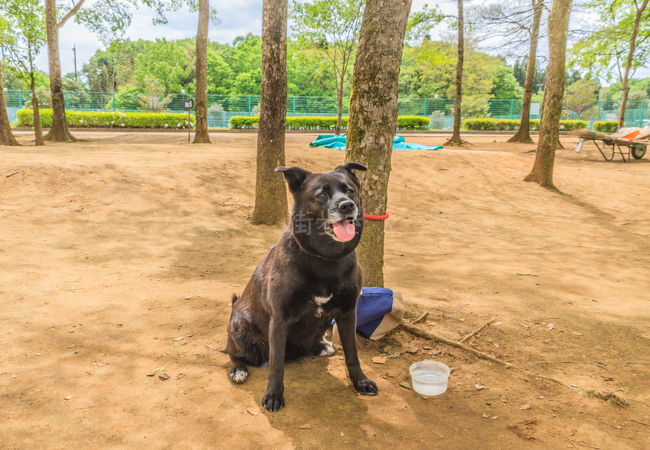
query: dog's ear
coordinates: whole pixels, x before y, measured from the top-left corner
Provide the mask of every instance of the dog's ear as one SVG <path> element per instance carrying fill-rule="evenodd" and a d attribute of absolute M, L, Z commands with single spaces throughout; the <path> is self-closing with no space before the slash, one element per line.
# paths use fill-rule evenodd
<path fill-rule="evenodd" d="M 367 167 L 359 163 L 353 162 L 346 162 L 345 164 L 336 168 L 335 171 L 347 173 L 351 178 L 358 188 L 360 188 L 360 183 L 353 170 L 359 170 L 366 171 Z"/>
<path fill-rule="evenodd" d="M 275 167 L 275 172 L 279 172 L 283 173 L 289 187 L 290 192 L 293 194 L 297 193 L 301 188 L 306 178 L 310 173 L 310 172 L 298 167 L 286 168 L 282 166 Z"/>

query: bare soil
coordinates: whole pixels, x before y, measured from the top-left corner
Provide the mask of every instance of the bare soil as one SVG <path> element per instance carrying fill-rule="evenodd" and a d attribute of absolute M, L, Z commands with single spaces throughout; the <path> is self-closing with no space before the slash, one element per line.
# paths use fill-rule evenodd
<path fill-rule="evenodd" d="M 605 162 L 590 144 L 577 155 L 573 138 L 562 139 L 567 149 L 558 151 L 555 176 L 559 194 L 522 181 L 532 166 L 534 145 L 505 144 L 507 136 L 470 138 L 472 146 L 435 152 L 394 151 L 385 248 L 387 286 L 402 293 L 411 317 L 430 312 L 422 328 L 456 340 L 493 318 L 497 320 L 467 344 L 538 374 L 562 380 L 569 388 L 482 360 L 464 351 L 397 331 L 377 343 L 359 338 L 362 367 L 381 389 L 377 398 L 357 396 L 347 378 L 342 352 L 289 365 L 286 371 L 286 409 L 272 414 L 260 407 L 268 370 L 253 367 L 248 383 L 237 387 L 227 380 L 228 358 L 223 353 L 232 292 L 241 292 L 255 266 L 279 236 L 281 228 L 253 226 L 248 220 L 253 207 L 256 134 L 214 133 L 212 144 L 188 145 L 183 135 L 89 135 L 86 142 L 0 149 L 0 448 L 148 447 L 153 448 L 263 447 L 460 448 L 649 448 L 650 414 L 650 160 Z M 408 365 L 433 356 L 453 368 L 448 392 L 435 398 L 424 398 L 409 388 Z M 344 152 L 306 147 L 313 135 L 287 135 L 287 163 L 325 172 L 343 161 Z M 417 346 L 417 350 L 377 365 L 370 360 L 388 345 Z M 612 392 L 630 404 L 623 407 L 588 393 L 588 388 Z M 446 137 L 409 137 L 412 142 L 440 145 Z"/>

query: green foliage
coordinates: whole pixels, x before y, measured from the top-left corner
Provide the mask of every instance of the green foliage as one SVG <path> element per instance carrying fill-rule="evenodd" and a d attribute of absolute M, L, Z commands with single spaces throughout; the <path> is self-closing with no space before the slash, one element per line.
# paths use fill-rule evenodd
<path fill-rule="evenodd" d="M 523 89 L 519 84 L 515 78 L 513 68 L 504 64 L 502 64 L 497 66 L 496 70 L 494 74 L 493 85 L 491 92 L 494 98 L 503 99 L 520 99 L 523 95 Z"/>
<path fill-rule="evenodd" d="M 436 96 L 443 98 L 452 98 L 455 94 L 455 74 L 457 54 L 456 45 L 444 42 L 424 40 L 420 46 L 405 47 L 403 53 L 402 68 L 400 72 L 400 97 L 423 97 L 432 98 Z M 497 67 L 504 64 L 500 59 L 472 49 L 468 47 L 465 51 L 463 78 L 463 94 L 469 96 L 480 95 L 489 96 L 494 86 Z"/>
<path fill-rule="evenodd" d="M 0 35 L 0 46 L 3 50 L 3 54 L 11 63 L 25 83 L 29 87 L 30 79 L 30 74 L 34 69 L 34 61 L 40 50 L 46 44 L 46 36 L 45 11 L 39 0 L 4 0 L 0 5 L 0 16 L 4 17 L 5 28 Z"/>
<path fill-rule="evenodd" d="M 463 120 L 462 125 L 463 129 L 476 131 L 481 130 L 501 130 L 514 131 L 518 129 L 520 120 L 508 119 L 478 118 Z M 575 120 L 562 120 L 560 123 L 560 129 L 564 131 L 569 131 L 587 127 L 588 123 L 587 121 Z M 531 119 L 530 122 L 530 129 L 534 131 L 539 129 L 539 120 Z"/>
<path fill-rule="evenodd" d="M 462 115 L 469 118 L 476 117 L 489 117 L 489 102 L 490 96 L 469 95 L 463 95 L 461 101 L 461 105 Z"/>
<path fill-rule="evenodd" d="M 598 98 L 599 83 L 597 81 L 588 79 L 581 79 L 568 86 L 563 101 L 563 109 L 574 114 L 579 117 L 583 117 L 593 119 L 597 114 L 597 106 L 594 106 Z"/>
<path fill-rule="evenodd" d="M 73 127 L 124 128 L 163 128 L 180 129 L 187 128 L 187 114 L 181 113 L 150 113 L 140 112 L 136 113 L 128 112 L 104 112 L 82 111 L 66 110 L 66 116 L 68 124 Z M 17 112 L 19 126 L 33 126 L 33 112 L 29 109 L 22 109 Z M 52 123 L 52 109 L 40 109 L 42 127 L 50 127 Z M 193 127 L 194 117 L 191 116 L 190 122 Z"/>
<path fill-rule="evenodd" d="M 604 78 L 611 82 L 623 73 L 630 47 L 630 37 L 632 33 L 637 3 L 637 0 L 592 0 L 583 5 L 598 15 L 596 25 L 592 26 L 593 31 L 589 33 L 582 39 L 574 44 L 569 55 L 569 66 L 582 69 L 592 79 Z M 650 56 L 650 21 L 646 12 L 645 19 L 641 21 L 636 43 L 636 48 L 632 61 L 632 71 L 644 66 Z"/>
<path fill-rule="evenodd" d="M 610 133 L 615 133 L 618 129 L 618 121 L 594 121 L 593 126 L 595 131 Z"/>
<path fill-rule="evenodd" d="M 428 4 L 424 4 L 422 11 L 412 11 L 409 16 L 406 29 L 406 42 L 416 42 L 425 39 L 430 39 L 430 32 L 433 27 L 441 22 L 445 17 L 444 13 L 435 5 L 429 8 Z"/>
<path fill-rule="evenodd" d="M 337 118 L 334 116 L 299 116 L 293 117 L 286 117 L 286 125 L 288 129 L 305 129 L 324 130 L 335 129 Z M 430 123 L 429 118 L 421 116 L 400 116 L 398 119 L 398 128 L 411 130 L 420 129 L 426 129 Z M 245 129 L 256 128 L 259 122 L 259 117 L 255 116 L 234 116 L 230 118 L 230 124 L 233 129 Z M 348 117 L 342 117 L 342 127 L 346 129 L 348 121 Z"/>
<path fill-rule="evenodd" d="M 156 82 L 165 94 L 181 92 L 184 86 L 190 85 L 194 80 L 194 64 L 190 57 L 182 48 L 177 41 L 168 41 L 164 39 L 159 39 L 154 43 L 148 43 L 144 45 L 150 47 L 146 53 L 139 55 L 136 59 L 136 63 L 134 73 L 138 85 L 143 86 L 147 90 L 148 84 Z"/>

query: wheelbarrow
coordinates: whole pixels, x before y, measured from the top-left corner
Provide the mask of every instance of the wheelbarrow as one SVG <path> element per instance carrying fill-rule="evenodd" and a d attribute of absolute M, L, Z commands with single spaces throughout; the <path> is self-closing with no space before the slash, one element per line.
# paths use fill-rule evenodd
<path fill-rule="evenodd" d="M 623 128 L 617 132 L 612 134 L 605 134 L 585 129 L 577 130 L 580 140 L 575 150 L 576 152 L 580 152 L 584 141 L 592 141 L 603 157 L 607 161 L 612 161 L 617 151 L 621 156 L 624 162 L 629 162 L 631 157 L 638 160 L 645 156 L 648 142 L 645 138 L 650 136 L 650 129 L 646 130 L 648 127 L 642 128 Z"/>

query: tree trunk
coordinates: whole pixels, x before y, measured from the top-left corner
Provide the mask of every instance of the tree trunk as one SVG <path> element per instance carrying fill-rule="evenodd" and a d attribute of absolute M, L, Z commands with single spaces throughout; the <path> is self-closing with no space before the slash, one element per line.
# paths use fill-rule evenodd
<path fill-rule="evenodd" d="M 637 8 L 636 11 L 633 29 L 630 39 L 630 47 L 628 53 L 624 75 L 622 80 L 622 85 L 623 89 L 620 109 L 619 112 L 619 116 L 618 129 L 624 127 L 625 113 L 629 92 L 629 77 L 636 47 L 636 40 L 642 15 L 648 4 L 648 0 L 644 0 L 640 7 Z"/>
<path fill-rule="evenodd" d="M 31 43 L 28 39 L 28 54 L 30 69 L 30 88 L 32 96 L 33 121 L 34 125 L 35 139 L 35 145 L 38 146 L 44 145 L 44 141 L 40 116 L 39 103 L 38 99 L 36 95 L 35 86 L 35 80 L 33 63 L 33 59 Z"/>
<path fill-rule="evenodd" d="M 283 177 L 274 171 L 275 167 L 285 165 L 285 135 L 287 104 L 287 43 L 286 39 L 287 27 L 287 0 L 263 0 L 262 65 L 259 130 L 257 144 L 257 162 L 255 206 L 252 217 L 253 224 L 281 224 L 287 221 L 287 200 Z"/>
<path fill-rule="evenodd" d="M 45 139 L 57 142 L 70 142 L 77 140 L 69 133 L 65 111 L 65 102 L 62 87 L 62 80 L 58 44 L 58 26 L 57 22 L 55 0 L 45 0 L 46 12 L 47 43 L 48 51 L 50 85 L 52 106 L 52 125 Z"/>
<path fill-rule="evenodd" d="M 2 78 L 2 61 L 0 58 L 0 145 L 20 145 L 17 141 L 13 135 L 10 124 L 7 111 L 6 100 L 4 94 L 4 88 Z"/>
<path fill-rule="evenodd" d="M 464 142 L 460 136 L 461 116 L 462 88 L 463 65 L 464 59 L 464 28 L 463 5 L 463 0 L 458 0 L 458 55 L 456 69 L 456 88 L 455 97 L 454 118 L 452 136 L 444 145 L 447 146 L 461 146 Z"/>
<path fill-rule="evenodd" d="M 358 173 L 362 186 L 362 196 L 366 213 L 382 216 L 386 211 L 388 182 L 391 166 L 392 144 L 397 125 L 398 99 L 398 85 L 404 38 L 411 0 L 368 0 L 364 11 L 359 44 L 354 69 L 347 138 L 347 149 L 346 160 L 362 163 L 368 167 L 368 171 Z M 383 287 L 384 221 L 366 220 L 363 235 L 358 248 L 359 259 L 363 270 L 364 285 Z"/>
<path fill-rule="evenodd" d="M 506 142 L 533 143 L 530 133 L 530 111 L 536 65 L 536 55 L 538 43 L 539 30 L 544 3 L 544 0 L 533 0 L 533 8 L 534 10 L 533 23 L 531 31 L 530 45 L 526 76 L 524 86 L 524 90 L 520 123 L 517 132 Z"/>
<path fill-rule="evenodd" d="M 196 40 L 196 115 L 195 127 L 196 129 L 194 143 L 210 143 L 208 130 L 207 109 L 207 42 L 209 15 L 209 0 L 199 0 L 199 13 L 198 28 Z"/>
<path fill-rule="evenodd" d="M 35 145 L 39 146 L 44 145 L 44 141 L 41 122 L 40 115 L 39 106 L 39 102 L 35 90 L 35 85 L 34 74 L 33 69 L 30 73 L 30 87 L 32 95 L 33 120 L 34 124 L 35 140 Z"/>
<path fill-rule="evenodd" d="M 556 146 L 559 141 L 559 123 L 562 110 L 562 103 L 564 92 L 566 68 L 565 62 L 568 25 L 571 8 L 572 0 L 555 0 L 549 18 L 549 64 L 547 68 L 543 104 L 543 116 L 540 126 L 540 132 L 535 161 L 531 172 L 526 176 L 525 181 L 534 181 L 547 188 L 556 189 L 553 183 L 553 172 Z"/>
<path fill-rule="evenodd" d="M 343 97 L 343 92 L 342 87 L 341 89 L 337 94 L 337 122 L 336 127 L 335 134 L 338 135 L 341 133 L 342 125 L 342 119 Z"/>

